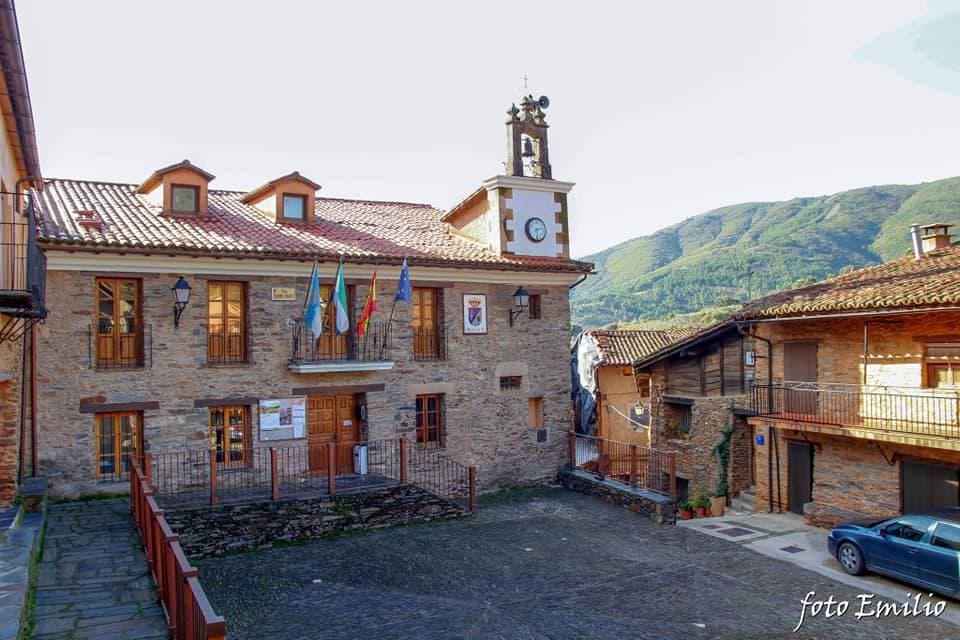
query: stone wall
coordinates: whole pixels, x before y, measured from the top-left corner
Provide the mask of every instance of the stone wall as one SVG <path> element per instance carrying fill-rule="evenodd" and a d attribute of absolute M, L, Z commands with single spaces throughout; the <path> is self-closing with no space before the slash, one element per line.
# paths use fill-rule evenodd
<path fill-rule="evenodd" d="M 95 275 L 87 272 L 53 270 L 48 273 L 47 293 L 50 318 L 40 332 L 39 360 L 40 412 L 40 470 L 55 484 L 83 492 L 90 490 L 95 468 L 93 414 L 80 412 L 81 401 L 94 398 L 97 403 L 158 402 L 160 408 L 143 411 L 145 449 L 156 453 L 208 447 L 208 409 L 193 406 L 197 398 L 289 398 L 297 388 L 384 384 L 385 390 L 366 392 L 367 419 L 363 436 L 370 440 L 401 437 L 415 439 L 415 395 L 422 393 L 444 393 L 444 449 L 447 456 L 463 464 L 477 466 L 480 483 L 485 488 L 537 482 L 553 478 L 566 450 L 565 434 L 570 426 L 569 381 L 569 307 L 567 286 L 541 287 L 543 319 L 535 320 L 523 313 L 510 328 L 507 313 L 517 284 L 460 283 L 443 288 L 443 310 L 448 336 L 446 361 L 414 361 L 409 304 L 399 303 L 394 317 L 392 349 L 387 352 L 395 364 L 389 371 L 300 374 L 289 371 L 291 332 L 287 321 L 300 316 L 308 278 L 251 275 L 247 280 L 250 365 L 207 365 L 206 360 L 207 276 L 186 273 L 142 274 L 143 321 L 151 327 L 152 366 L 143 369 L 97 370 L 91 366 L 90 326 L 93 322 Z M 462 334 L 462 297 L 466 292 L 487 294 L 488 334 Z M 189 281 L 194 291 L 177 330 L 173 325 L 170 287 L 180 274 Z M 547 441 L 539 442 L 536 429 L 528 428 L 528 401 L 530 396 L 542 396 Z M 383 279 L 378 282 L 379 319 L 388 316 L 397 282 Z M 523 373 L 523 390 L 500 392 L 498 377 L 504 371 Z M 295 287 L 298 300 L 286 302 L 271 300 L 271 287 Z M 357 284 L 354 297 L 356 316 L 366 299 L 367 284 Z M 251 404 L 251 445 L 259 446 L 256 405 Z M 413 285 L 417 286 L 416 269 L 412 269 Z"/>
<path fill-rule="evenodd" d="M 199 558 L 270 547 L 278 543 L 288 543 L 320 538 L 342 532 L 381 528 L 419 522 L 460 517 L 469 514 L 463 508 L 411 485 L 335 497 L 232 505 L 165 512 L 166 521 L 180 537 L 180 542 L 186 555 Z"/>
<path fill-rule="evenodd" d="M 0 342 L 0 506 L 9 505 L 15 497 L 17 492 L 18 464 L 20 449 L 21 373 L 21 364 L 23 356 L 22 339 Z M 0 323 L 6 320 L 5 316 L 0 319 Z"/>
<path fill-rule="evenodd" d="M 622 506 L 634 512 L 645 515 L 658 524 L 674 524 L 676 520 L 676 504 L 672 498 L 646 490 L 633 488 L 611 480 L 599 480 L 590 474 L 582 471 L 570 469 L 567 465 L 559 470 L 557 480 L 566 489 L 594 496 L 602 500 Z"/>

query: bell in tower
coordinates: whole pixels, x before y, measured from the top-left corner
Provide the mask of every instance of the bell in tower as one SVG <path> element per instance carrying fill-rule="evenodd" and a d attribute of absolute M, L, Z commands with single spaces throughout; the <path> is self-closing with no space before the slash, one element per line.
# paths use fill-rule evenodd
<path fill-rule="evenodd" d="M 531 95 L 527 95 L 520 102 L 520 109 L 514 103 L 507 112 L 508 155 L 506 165 L 508 173 L 513 176 L 526 176 L 552 180 L 552 172 L 549 160 L 547 136 L 548 125 L 545 120 L 544 110 L 550 105 L 549 99 L 545 96 L 536 99 Z"/>

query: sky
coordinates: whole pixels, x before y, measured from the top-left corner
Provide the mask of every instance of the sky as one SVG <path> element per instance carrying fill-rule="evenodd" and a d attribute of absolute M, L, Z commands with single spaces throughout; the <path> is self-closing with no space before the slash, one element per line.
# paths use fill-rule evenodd
<path fill-rule="evenodd" d="M 321 196 L 424 202 L 446 210 L 503 167 L 506 153 L 505 112 L 524 92 L 549 95 L 550 153 L 554 179 L 576 182 L 569 201 L 572 255 L 580 257 L 726 204 L 828 194 L 859 186 L 930 181 L 960 173 L 960 0 L 834 1 L 772 2 L 768 0 L 591 2 L 364 2 L 168 0 L 162 4 L 140 0 L 19 0 L 17 7 L 44 176 L 139 183 L 155 169 L 185 158 L 217 176 L 212 188 L 248 190 L 294 169 L 322 185 Z"/>

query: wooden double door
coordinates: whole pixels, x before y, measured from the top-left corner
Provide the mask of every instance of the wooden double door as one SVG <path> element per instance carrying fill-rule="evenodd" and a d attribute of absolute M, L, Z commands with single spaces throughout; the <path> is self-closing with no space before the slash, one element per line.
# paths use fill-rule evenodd
<path fill-rule="evenodd" d="M 358 418 L 359 395 L 331 395 L 329 396 L 309 396 L 307 400 L 307 426 L 309 450 L 309 463 L 311 472 L 326 473 L 328 468 L 328 446 L 331 442 L 336 444 L 336 473 L 341 474 L 353 473 L 353 445 L 361 441 L 361 424 Z"/>

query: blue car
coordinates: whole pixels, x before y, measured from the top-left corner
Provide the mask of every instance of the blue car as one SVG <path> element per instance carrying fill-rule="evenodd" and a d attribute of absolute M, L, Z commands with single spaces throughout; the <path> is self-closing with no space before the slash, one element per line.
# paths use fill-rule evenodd
<path fill-rule="evenodd" d="M 838 525 L 828 535 L 828 549 L 848 574 L 857 575 L 870 571 L 952 597 L 960 597 L 960 508 L 949 508 L 902 516 L 880 521 L 857 521 Z"/>

